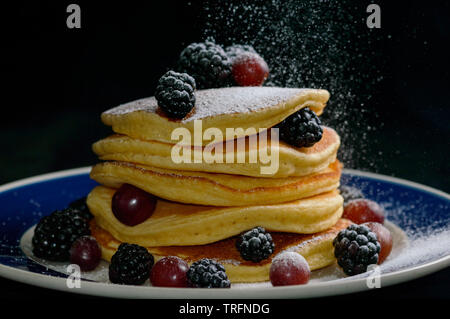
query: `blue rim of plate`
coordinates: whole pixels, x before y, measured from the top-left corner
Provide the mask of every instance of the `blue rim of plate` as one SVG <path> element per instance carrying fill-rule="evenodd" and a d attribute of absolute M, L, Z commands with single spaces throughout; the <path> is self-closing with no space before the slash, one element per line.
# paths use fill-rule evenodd
<path fill-rule="evenodd" d="M 269 288 L 251 287 L 228 289 L 166 288 L 142 286 L 124 286 L 83 280 L 82 288 L 68 288 L 66 284 L 67 275 L 46 268 L 26 257 L 19 246 L 21 236 L 25 231 L 38 222 L 40 218 L 56 209 L 64 208 L 72 201 L 86 195 L 97 184 L 89 178 L 90 166 L 35 176 L 0 186 L 0 200 L 3 209 L 0 213 L 0 276 L 24 283 L 57 290 L 101 296 L 138 298 L 294 298 L 326 296 L 367 290 L 366 275 L 299 286 L 273 287 Z M 366 197 L 380 202 L 399 201 L 403 203 L 414 203 L 404 207 L 401 213 L 388 214 L 388 219 L 410 234 L 425 229 L 441 228 L 450 223 L 450 195 L 442 191 L 413 182 L 393 177 L 348 169 L 344 169 L 341 183 L 361 188 Z M 450 266 L 450 254 L 446 254 L 397 270 L 382 274 L 383 287 L 414 279 Z M 418 203 L 426 207 L 426 214 L 416 214 Z"/>

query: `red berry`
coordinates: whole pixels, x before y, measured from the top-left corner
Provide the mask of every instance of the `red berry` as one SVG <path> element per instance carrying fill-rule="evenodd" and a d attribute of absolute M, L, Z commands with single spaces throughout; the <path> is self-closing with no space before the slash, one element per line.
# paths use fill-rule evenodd
<path fill-rule="evenodd" d="M 373 222 L 384 223 L 385 216 L 384 209 L 377 203 L 373 201 L 366 199 L 356 199 L 349 202 L 344 207 L 344 211 L 342 217 L 348 219 L 357 224 L 361 224 L 367 222 Z"/>
<path fill-rule="evenodd" d="M 295 285 L 308 283 L 310 276 L 310 269 L 308 264 L 304 257 L 297 253 L 293 252 L 285 252 L 278 255 L 273 259 L 272 264 L 270 268 L 270 280 L 273 286 Z"/>
<path fill-rule="evenodd" d="M 95 238 L 90 236 L 82 236 L 75 241 L 72 245 L 70 251 L 70 262 L 79 266 L 82 271 L 88 271 L 92 270 L 96 268 L 100 262 L 101 258 L 101 250 Z"/>
<path fill-rule="evenodd" d="M 141 223 L 148 219 L 152 215 L 156 205 L 156 197 L 140 189 L 128 184 L 123 184 L 115 193 L 112 199 L 112 210 L 115 217 L 124 224 L 129 226 L 133 226 Z"/>
<path fill-rule="evenodd" d="M 238 85 L 243 86 L 258 86 L 262 85 L 267 78 L 269 74 L 269 70 L 267 64 L 262 57 L 255 53 L 250 53 L 246 52 L 248 53 L 243 53 L 234 60 L 232 67 L 232 73 L 235 81 Z"/>
<path fill-rule="evenodd" d="M 375 222 L 368 222 L 363 224 L 369 228 L 377 235 L 377 239 L 380 244 L 381 248 L 379 255 L 378 264 L 380 264 L 388 257 L 391 252 L 393 244 L 392 236 L 390 232 L 386 227 L 379 223 Z"/>
<path fill-rule="evenodd" d="M 156 262 L 153 267 L 150 274 L 150 280 L 153 286 L 166 287 L 187 287 L 187 272 L 189 268 L 188 264 L 182 259 L 178 257 L 174 256 L 168 256 L 170 257 L 165 257 Z"/>

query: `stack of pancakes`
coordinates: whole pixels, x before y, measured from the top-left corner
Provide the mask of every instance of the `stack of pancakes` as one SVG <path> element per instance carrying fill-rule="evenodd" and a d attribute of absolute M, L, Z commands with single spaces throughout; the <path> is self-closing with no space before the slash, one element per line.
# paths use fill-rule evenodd
<path fill-rule="evenodd" d="M 339 137 L 333 129 L 324 127 L 322 139 L 310 148 L 297 148 L 281 142 L 271 144 L 270 135 L 266 143 L 251 144 L 242 149 L 221 147 L 224 163 L 197 161 L 179 163 L 173 160 L 172 149 L 177 142 L 171 139 L 172 132 L 179 127 L 195 135 L 195 123 L 201 120 L 203 132 L 210 128 L 217 128 L 223 132 L 228 128 L 241 128 L 234 137 L 236 142 L 240 139 L 252 139 L 246 135 L 247 128 L 269 129 L 303 107 L 308 107 L 320 116 L 330 95 L 324 90 L 259 87 L 233 87 L 197 91 L 195 109 L 183 120 L 168 119 L 159 111 L 155 97 L 138 100 L 117 107 L 102 113 L 102 121 L 118 133 L 95 143 L 92 148 L 103 162 L 93 166 L 90 177 L 102 184 L 91 191 L 86 202 L 95 218 L 91 225 L 92 233 L 102 247 L 103 258 L 109 261 L 121 242 L 134 243 L 146 247 L 157 259 L 167 256 L 178 256 L 190 263 L 202 258 L 212 258 L 223 264 L 231 282 L 254 282 L 268 280 L 271 259 L 284 250 L 297 251 L 305 257 L 312 270 L 334 263 L 332 240 L 340 229 L 345 228 L 350 222 L 341 218 L 343 200 L 338 191 L 342 165 L 335 159 L 340 142 Z M 112 213 L 111 204 L 114 193 L 124 183 L 130 184 L 158 197 L 156 208 L 149 219 L 135 226 L 123 225 Z M 235 246 L 238 234 L 257 226 L 262 226 L 271 233 L 275 244 L 275 251 L 271 257 L 258 263 L 243 260 Z M 279 169 L 271 175 L 263 174 L 261 167 L 268 165 L 259 159 L 252 163 L 226 162 L 227 152 L 248 159 L 253 147 L 259 152 L 275 147 L 279 155 Z M 211 141 L 198 140 L 194 145 L 184 145 L 193 152 L 204 150 Z"/>

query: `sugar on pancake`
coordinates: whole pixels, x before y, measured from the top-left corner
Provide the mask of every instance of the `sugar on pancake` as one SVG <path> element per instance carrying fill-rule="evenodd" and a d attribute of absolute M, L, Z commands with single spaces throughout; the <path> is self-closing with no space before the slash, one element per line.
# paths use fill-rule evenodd
<path fill-rule="evenodd" d="M 106 111 L 101 115 L 102 121 L 107 125 L 111 125 L 114 132 L 137 138 L 172 143 L 172 132 L 178 128 L 185 128 L 194 135 L 194 120 L 202 120 L 202 129 L 215 128 L 225 132 L 227 128 L 241 128 L 245 130 L 249 128 L 267 129 L 277 124 L 290 115 L 304 107 L 308 107 L 320 115 L 329 98 L 329 92 L 325 90 L 270 87 L 229 87 L 196 91 L 196 102 L 193 111 L 185 118 L 181 120 L 169 119 L 159 111 L 155 97 L 146 98 L 124 104 Z M 202 144 L 206 146 L 210 141 L 202 140 Z M 237 139 L 246 135 L 244 131 Z"/>
<path fill-rule="evenodd" d="M 313 234 L 271 233 L 275 244 L 275 251 L 269 258 L 257 263 L 243 260 L 239 253 L 235 247 L 236 237 L 229 238 L 207 245 L 185 246 L 151 247 L 147 247 L 148 251 L 154 255 L 156 261 L 165 256 L 177 256 L 191 263 L 202 258 L 210 258 L 216 260 L 224 265 L 227 275 L 231 282 L 235 283 L 242 282 L 246 283 L 268 281 L 270 266 L 273 258 L 278 254 L 284 251 L 294 251 L 300 253 L 307 261 L 311 270 L 319 269 L 331 265 L 336 261 L 333 252 L 332 242 L 338 232 L 351 224 L 351 222 L 345 219 L 339 219 L 336 224 L 326 230 Z M 109 232 L 98 226 L 94 219 L 91 223 L 91 230 L 92 234 L 97 240 L 102 250 L 102 258 L 109 261 L 117 249 L 121 242 L 113 237 Z"/>
<path fill-rule="evenodd" d="M 245 148 L 238 148 L 239 138 L 234 145 L 233 149 L 227 149 L 225 145 L 215 149 L 214 157 L 221 153 L 220 161 L 208 162 L 204 160 L 197 164 L 193 159 L 195 150 L 200 147 L 184 146 L 190 152 L 189 161 L 175 162 L 172 157 L 172 152 L 175 144 L 137 139 L 124 135 L 112 135 L 93 144 L 93 150 L 101 160 L 129 162 L 163 168 L 187 171 L 221 173 L 259 177 L 266 177 L 278 178 L 292 176 L 303 176 L 323 170 L 335 160 L 340 141 L 338 134 L 331 128 L 323 127 L 323 135 L 320 141 L 310 148 L 296 148 L 281 141 L 277 144 L 271 144 L 270 135 L 267 143 L 249 143 L 249 137 L 242 138 Z M 260 168 L 274 164 L 261 162 L 260 156 L 255 156 L 257 161 L 250 161 L 251 152 L 268 154 L 275 152 L 278 156 L 278 166 L 274 174 L 268 174 Z M 227 160 L 228 154 L 233 152 L 233 161 Z M 204 151 L 205 147 L 201 147 L 201 151 Z M 239 162 L 240 157 L 243 161 Z"/>

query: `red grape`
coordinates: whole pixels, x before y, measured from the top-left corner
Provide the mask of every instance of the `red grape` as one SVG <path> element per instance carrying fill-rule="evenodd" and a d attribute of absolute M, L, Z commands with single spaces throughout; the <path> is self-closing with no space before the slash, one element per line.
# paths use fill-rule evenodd
<path fill-rule="evenodd" d="M 381 248 L 379 255 L 378 264 L 380 264 L 388 257 L 391 252 L 393 244 L 392 236 L 390 232 L 386 227 L 379 223 L 375 222 L 368 222 L 363 224 L 369 228 L 377 235 L 377 239 L 380 244 Z"/>
<path fill-rule="evenodd" d="M 241 86 L 261 86 L 268 76 L 269 72 L 268 66 L 262 57 L 257 54 L 253 53 L 243 53 L 237 57 L 233 63 L 232 68 L 232 73 L 236 83 Z"/>
<path fill-rule="evenodd" d="M 138 188 L 128 184 L 123 184 L 115 193 L 112 200 L 112 210 L 115 217 L 124 224 L 129 226 L 133 226 L 141 223 L 148 219 L 152 215 L 156 205 L 156 197 Z"/>
<path fill-rule="evenodd" d="M 150 274 L 150 280 L 153 286 L 166 287 L 187 287 L 187 272 L 189 268 L 188 264 L 182 259 L 178 257 L 174 256 L 168 256 L 170 257 L 165 257 L 156 262 L 153 267 Z"/>
<path fill-rule="evenodd" d="M 101 250 L 95 238 L 91 236 L 82 236 L 75 241 L 72 245 L 70 251 L 70 262 L 79 266 L 82 271 L 88 271 L 92 270 L 96 268 L 100 262 L 101 258 Z"/>
<path fill-rule="evenodd" d="M 273 259 L 272 264 L 270 268 L 270 280 L 273 286 L 295 285 L 308 283 L 310 276 L 310 269 L 308 264 L 304 257 L 299 254 L 295 252 L 285 252 L 278 255 Z"/>
<path fill-rule="evenodd" d="M 367 222 L 377 222 L 382 224 L 385 218 L 384 213 L 384 209 L 377 203 L 373 201 L 366 199 L 356 199 L 349 202 L 344 207 L 344 211 L 342 217 L 348 219 L 357 224 L 361 224 Z"/>

